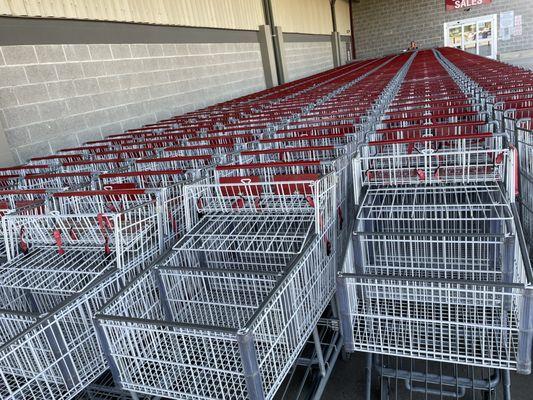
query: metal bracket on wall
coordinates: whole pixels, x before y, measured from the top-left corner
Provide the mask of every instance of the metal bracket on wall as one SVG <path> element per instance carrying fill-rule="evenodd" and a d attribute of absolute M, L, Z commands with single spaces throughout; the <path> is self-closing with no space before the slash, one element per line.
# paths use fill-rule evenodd
<path fill-rule="evenodd" d="M 282 49 L 280 43 L 284 39 L 277 36 L 281 31 L 281 29 L 275 26 L 275 22 L 274 20 L 271 0 L 262 0 L 264 10 L 265 20 L 266 25 L 270 26 L 271 32 L 271 37 L 273 45 L 275 62 L 278 81 L 279 86 L 280 85 L 286 82 L 283 63 L 284 63 Z"/>

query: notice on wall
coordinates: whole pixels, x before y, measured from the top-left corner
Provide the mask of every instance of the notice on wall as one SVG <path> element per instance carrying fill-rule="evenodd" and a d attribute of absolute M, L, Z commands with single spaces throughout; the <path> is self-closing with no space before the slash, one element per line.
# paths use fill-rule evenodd
<path fill-rule="evenodd" d="M 515 24 L 514 11 L 509 11 L 500 13 L 500 40 L 511 40 L 511 34 L 513 33 Z"/>
<path fill-rule="evenodd" d="M 462 9 L 480 5 L 485 4 L 491 4 L 493 0 L 445 0 L 445 6 L 447 11 Z"/>
<path fill-rule="evenodd" d="M 513 36 L 521 36 L 522 34 L 522 15 L 516 15 L 515 18 L 514 25 Z"/>

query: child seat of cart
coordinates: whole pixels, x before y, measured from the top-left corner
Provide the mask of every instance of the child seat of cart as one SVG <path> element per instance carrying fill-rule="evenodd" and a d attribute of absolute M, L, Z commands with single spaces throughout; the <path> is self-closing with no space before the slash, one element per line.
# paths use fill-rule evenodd
<path fill-rule="evenodd" d="M 35 215 L 44 213 L 45 209 L 44 199 L 46 195 L 46 191 L 42 189 L 14 189 L 10 190 L 0 190 L 0 217 L 11 211 L 16 210 L 21 214 L 26 213 Z"/>
<path fill-rule="evenodd" d="M 118 190 L 145 189 L 153 189 L 162 188 L 177 184 L 184 181 L 186 178 L 185 171 L 181 169 L 169 169 L 165 170 L 156 170 L 136 171 L 112 173 L 105 173 L 100 175 L 99 178 L 102 186 L 104 190 Z"/>
<path fill-rule="evenodd" d="M 460 133 L 453 135 L 424 135 L 418 134 L 410 137 L 370 141 L 366 146 L 369 150 L 366 159 L 367 168 L 364 172 L 368 182 L 394 179 L 418 178 L 418 182 L 441 181 L 462 177 L 468 179 L 478 176 L 495 176 L 503 166 L 507 150 L 499 139 L 504 137 L 488 132 L 480 133 Z M 501 179 L 501 175 L 494 178 Z"/>
<path fill-rule="evenodd" d="M 70 189 L 86 187 L 89 186 L 93 178 L 93 173 L 89 171 L 76 171 L 74 172 L 64 172 L 42 173 L 37 173 L 27 174 L 22 180 L 21 187 L 33 188 L 31 187 L 58 189 L 66 188 Z"/>
<path fill-rule="evenodd" d="M 320 165 L 320 161 L 313 160 L 311 161 L 301 161 L 287 162 L 281 161 L 275 162 L 239 164 L 216 166 L 217 171 L 226 171 L 230 176 L 219 176 L 218 179 L 221 186 L 222 196 L 233 197 L 254 196 L 260 198 L 264 190 L 264 186 L 260 183 L 274 183 L 273 188 L 273 194 L 280 196 L 302 196 L 307 197 L 313 195 L 313 183 L 322 178 L 320 173 L 315 172 Z M 253 170 L 256 174 L 239 175 L 239 173 L 246 170 Z M 299 173 L 283 173 L 294 169 Z"/>
<path fill-rule="evenodd" d="M 12 243 L 18 244 L 18 248 L 23 254 L 28 255 L 32 249 L 38 249 L 37 254 L 44 249 L 52 249 L 58 256 L 73 257 L 79 253 L 95 253 L 102 254 L 106 257 L 111 254 L 114 243 L 114 218 L 129 225 L 122 227 L 122 235 L 134 235 L 144 228 L 126 215 L 127 211 L 143 204 L 147 204 L 151 197 L 145 190 L 132 189 L 130 190 L 116 190 L 57 192 L 49 194 L 53 201 L 52 211 L 46 213 L 43 200 L 17 200 L 14 204 L 18 207 L 15 213 L 10 214 L 11 222 L 7 224 L 8 231 L 4 233 L 9 236 Z M 42 215 L 42 218 L 23 218 L 28 215 Z"/>

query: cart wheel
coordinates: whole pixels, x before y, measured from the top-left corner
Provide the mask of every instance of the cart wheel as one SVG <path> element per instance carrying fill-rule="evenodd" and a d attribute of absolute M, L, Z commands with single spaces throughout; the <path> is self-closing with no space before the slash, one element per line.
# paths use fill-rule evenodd
<path fill-rule="evenodd" d="M 341 357 L 343 361 L 347 361 L 351 359 L 351 353 L 346 352 L 343 348 L 341 352 Z"/>

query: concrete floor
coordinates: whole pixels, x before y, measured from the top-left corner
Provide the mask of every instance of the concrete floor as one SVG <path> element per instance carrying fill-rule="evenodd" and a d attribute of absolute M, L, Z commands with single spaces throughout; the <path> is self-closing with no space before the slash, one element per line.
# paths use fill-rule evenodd
<path fill-rule="evenodd" d="M 364 357 L 360 354 L 356 354 L 351 356 L 349 360 L 343 360 L 339 358 L 322 398 L 324 400 L 364 400 Z M 533 400 L 533 375 L 526 376 L 515 374 L 511 375 L 512 400 Z M 397 397 L 394 392 L 390 399 L 401 400 L 435 400 L 442 398 L 439 396 L 410 395 L 409 392 L 400 390 Z M 480 394 L 474 395 L 468 393 L 463 399 L 468 400 L 485 400 Z M 499 385 L 499 392 L 486 400 L 502 400 L 501 385 Z M 373 399 L 380 399 L 376 391 L 373 395 Z M 403 381 L 398 385 L 399 389 L 403 387 Z"/>

